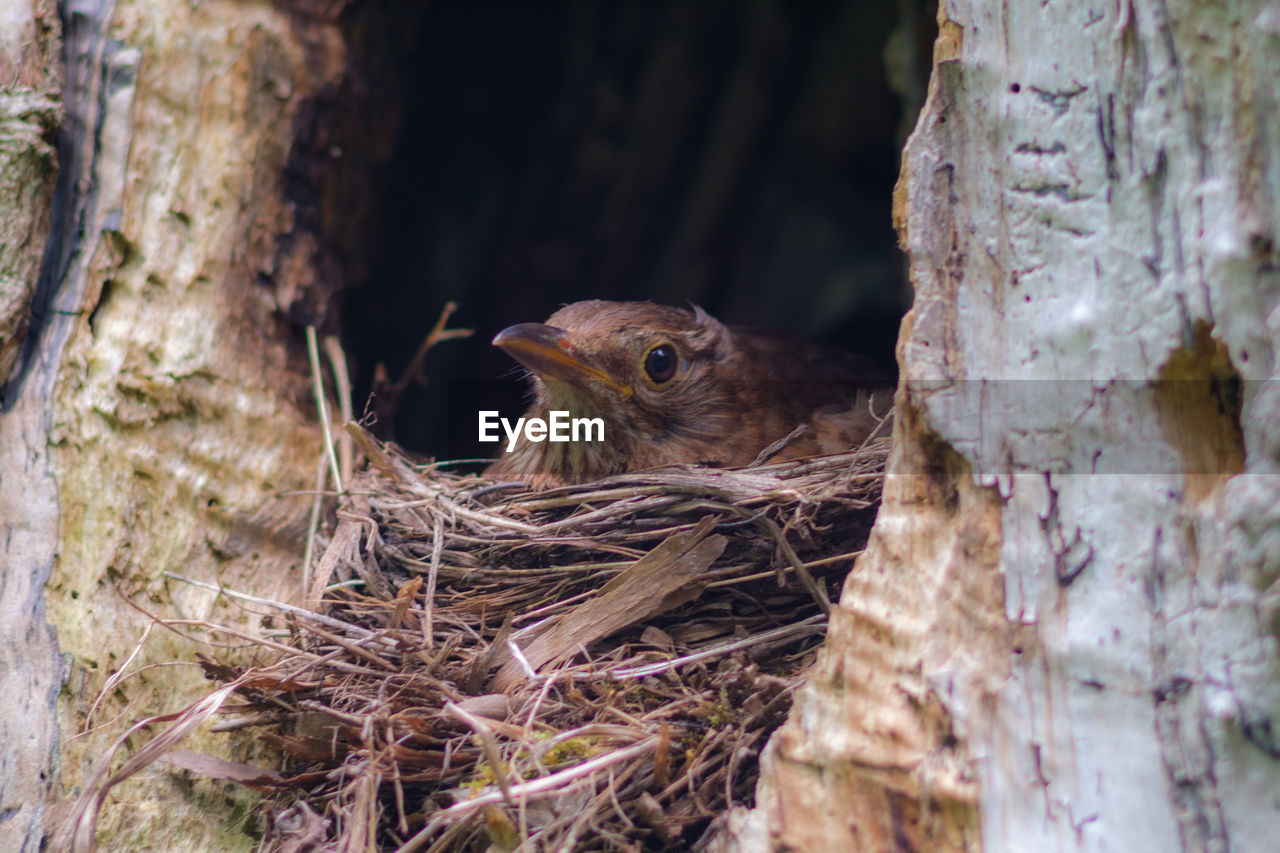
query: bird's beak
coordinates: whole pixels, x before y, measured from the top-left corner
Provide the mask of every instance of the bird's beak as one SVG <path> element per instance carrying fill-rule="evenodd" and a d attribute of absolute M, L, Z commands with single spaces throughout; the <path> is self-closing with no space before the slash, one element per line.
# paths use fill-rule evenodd
<path fill-rule="evenodd" d="M 579 382 L 586 380 L 598 381 L 627 398 L 633 394 L 631 387 L 616 380 L 607 373 L 588 363 L 573 353 L 567 331 L 553 326 L 535 323 L 526 323 L 511 326 L 499 332 L 491 342 L 540 377 Z"/>

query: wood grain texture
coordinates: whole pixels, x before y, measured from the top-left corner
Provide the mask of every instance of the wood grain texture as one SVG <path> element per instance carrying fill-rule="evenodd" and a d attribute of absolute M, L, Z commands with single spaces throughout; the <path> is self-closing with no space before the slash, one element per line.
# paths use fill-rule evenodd
<path fill-rule="evenodd" d="M 4 524 L 4 577 L 0 589 L 0 676 L 7 695 L 24 697 L 0 716 L 2 758 L 0 848 L 35 851 L 63 807 L 49 802 L 80 784 L 122 728 L 146 715 L 175 709 L 206 690 L 194 668 L 151 664 L 192 658 L 195 647 L 160 630 L 146 635 L 149 619 L 130 602 L 163 616 L 241 622 L 257 617 L 226 610 L 215 595 L 165 585 L 165 570 L 289 599 L 296 592 L 307 501 L 289 494 L 309 487 L 319 450 L 298 317 L 322 323 L 335 281 L 312 271 L 332 269 L 307 202 L 289 198 L 286 170 L 306 167 L 317 131 L 316 102 L 343 82 L 345 47 L 333 15 L 245 3 L 165 4 L 71 0 L 61 8 L 64 68 L 57 68 L 57 17 L 42 53 L 63 85 L 56 186 L 40 232 L 41 183 L 23 178 L 19 197 L 30 215 L 5 219 L 29 230 L 43 257 L 38 280 L 22 254 L 2 253 L 31 290 L 26 343 L 8 378 L 0 424 L 0 519 Z M 252 849 L 256 841 L 227 825 L 226 812 L 240 797 L 229 787 L 185 781 L 159 768 L 117 789 L 102 821 L 101 849 Z M 27 140 L 14 161 L 48 163 L 37 109 L 18 116 Z M 130 674 L 93 706 L 108 676 Z M 218 744 L 192 742 L 193 749 L 218 752 Z M 33 4 L 36 16 L 52 14 L 49 4 Z"/>
<path fill-rule="evenodd" d="M 1280 384 L 1276 383 L 1280 177 L 1276 156 L 1280 17 L 1265 3 L 1049 3 L 944 2 L 930 97 L 905 154 L 895 213 L 917 294 L 898 345 L 901 372 L 895 449 L 871 546 L 849 577 L 820 667 L 771 747 L 756 813 L 735 815 L 729 848 L 1009 850 L 1265 849 L 1274 842 L 1280 669 L 1276 632 L 1280 487 Z"/>
<path fill-rule="evenodd" d="M 49 291 L 40 271 L 52 230 L 58 230 L 51 213 L 57 162 L 69 163 L 72 152 L 54 153 L 53 132 L 59 122 L 58 99 L 77 104 L 86 97 L 87 82 L 71 73 L 61 86 L 59 23 L 53 3 L 0 3 L 0 208 L 0 383 L 4 383 L 0 412 L 0 689 L 7 698 L 0 716 L 0 800 L 0 848 L 31 853 L 40 850 L 49 799 L 58 791 L 50 776 L 60 735 L 54 711 L 64 671 L 54 630 L 48 621 L 44 592 L 56 555 L 59 505 L 55 473 L 48 449 L 49 403 L 54 377 L 49 358 L 36 357 L 28 343 L 38 288 Z M 56 347 L 62 343 L 69 320 L 56 315 L 45 330 Z"/>

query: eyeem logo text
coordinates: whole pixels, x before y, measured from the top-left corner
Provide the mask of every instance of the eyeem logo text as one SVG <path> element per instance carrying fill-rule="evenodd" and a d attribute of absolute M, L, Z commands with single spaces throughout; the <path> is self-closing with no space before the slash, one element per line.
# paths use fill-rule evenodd
<path fill-rule="evenodd" d="M 522 430 L 526 440 L 537 443 L 546 440 L 553 442 L 585 441 L 596 442 L 604 440 L 604 423 L 602 418 L 571 418 L 569 411 L 557 410 L 550 411 L 547 419 L 537 417 L 517 418 L 513 424 L 506 418 L 500 416 L 497 410 L 481 410 L 479 414 L 479 428 L 478 441 L 483 442 L 498 442 L 502 437 L 496 432 L 500 425 L 507 437 L 506 453 L 512 451 Z"/>

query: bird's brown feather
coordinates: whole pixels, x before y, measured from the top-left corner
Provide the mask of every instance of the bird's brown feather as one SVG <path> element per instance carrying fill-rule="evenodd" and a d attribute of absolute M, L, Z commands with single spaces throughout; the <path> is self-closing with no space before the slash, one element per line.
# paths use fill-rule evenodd
<path fill-rule="evenodd" d="M 800 338 L 763 330 L 726 326 L 699 309 L 688 310 L 652 304 L 591 301 L 570 304 L 551 316 L 545 325 L 512 326 L 494 341 L 529 366 L 535 397 L 526 417 L 545 417 L 553 410 L 569 411 L 571 417 L 600 417 L 606 424 L 603 442 L 531 442 L 521 437 L 512 451 L 501 456 L 486 472 L 489 476 L 539 487 L 586 481 L 621 472 L 678 463 L 733 466 L 750 464 L 768 446 L 804 423 L 809 428 L 774 458 L 787 459 L 845 450 L 860 443 L 877 424 L 868 403 L 883 414 L 891 396 L 886 387 L 872 388 L 883 377 L 858 356 Z M 644 359 L 651 347 L 664 344 L 675 348 L 679 366 L 675 377 L 657 384 L 645 374 Z"/>

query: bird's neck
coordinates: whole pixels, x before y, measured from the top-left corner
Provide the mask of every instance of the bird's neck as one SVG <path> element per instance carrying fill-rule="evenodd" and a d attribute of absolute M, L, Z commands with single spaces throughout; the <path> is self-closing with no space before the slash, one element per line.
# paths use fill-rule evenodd
<path fill-rule="evenodd" d="M 567 413 L 568 420 L 599 421 L 604 429 L 598 430 L 585 424 L 578 434 L 578 440 L 552 441 L 548 438 L 538 441 L 530 441 L 522 430 L 514 448 L 499 461 L 498 468 L 502 475 L 540 486 L 580 482 L 596 479 L 627 470 L 627 461 L 632 453 L 630 434 L 617 419 L 620 406 L 611 411 L 578 393 L 570 386 L 557 382 L 540 382 L 534 403 L 524 415 L 524 419 L 538 418 L 549 423 L 553 412 Z"/>

